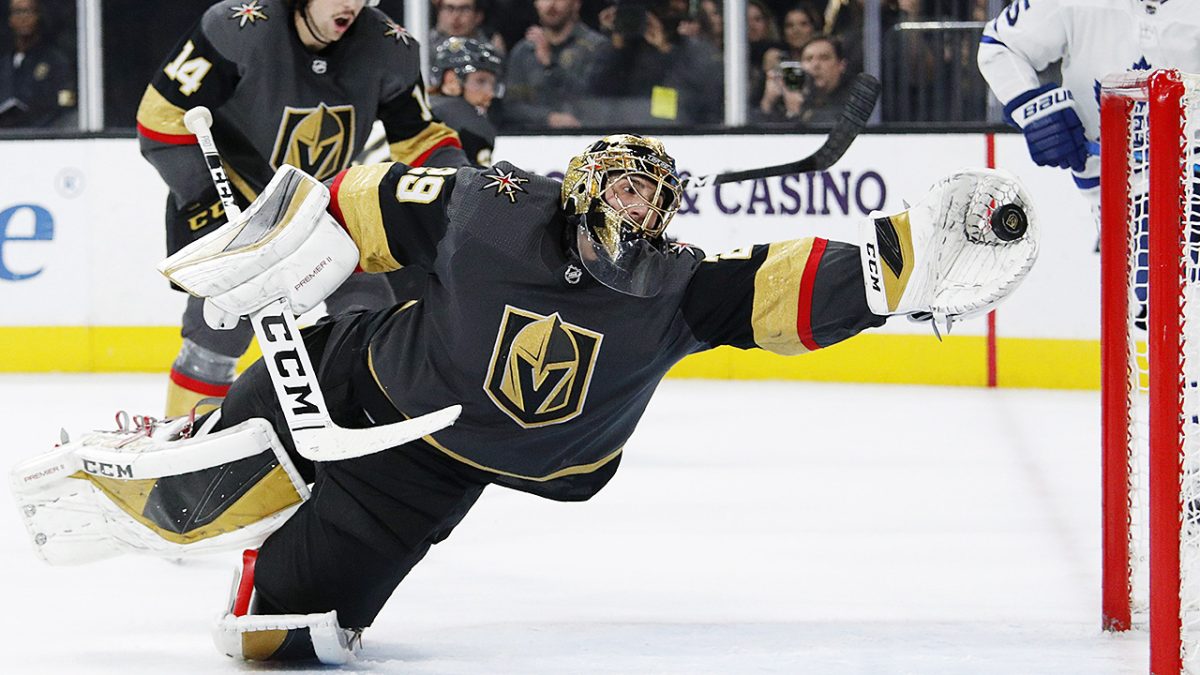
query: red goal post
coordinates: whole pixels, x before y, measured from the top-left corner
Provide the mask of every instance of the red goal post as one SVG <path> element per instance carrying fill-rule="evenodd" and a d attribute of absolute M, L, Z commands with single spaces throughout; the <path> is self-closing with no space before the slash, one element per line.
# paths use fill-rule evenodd
<path fill-rule="evenodd" d="M 1200 502 L 1200 305 L 1200 226 L 1196 171 L 1200 124 L 1200 78 L 1165 70 L 1105 77 L 1100 94 L 1101 138 L 1101 317 L 1103 489 L 1103 627 L 1109 630 L 1149 627 L 1152 673 L 1200 672 L 1200 525 L 1196 507 Z"/>

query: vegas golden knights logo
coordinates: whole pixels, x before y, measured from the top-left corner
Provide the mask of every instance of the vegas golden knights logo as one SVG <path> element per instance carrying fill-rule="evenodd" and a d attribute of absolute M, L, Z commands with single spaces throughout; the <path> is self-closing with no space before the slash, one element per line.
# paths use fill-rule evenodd
<path fill-rule="evenodd" d="M 579 415 L 583 407 L 603 335 L 562 321 L 557 312 L 547 317 L 506 305 L 484 389 L 495 404 L 523 428 L 533 428 L 565 422 Z"/>
<path fill-rule="evenodd" d="M 354 142 L 355 118 L 354 106 L 349 105 L 329 107 L 322 103 L 317 108 L 286 108 L 279 129 L 272 157 L 272 166 L 276 168 L 288 164 L 298 168 L 320 180 L 329 178 L 348 165 Z"/>

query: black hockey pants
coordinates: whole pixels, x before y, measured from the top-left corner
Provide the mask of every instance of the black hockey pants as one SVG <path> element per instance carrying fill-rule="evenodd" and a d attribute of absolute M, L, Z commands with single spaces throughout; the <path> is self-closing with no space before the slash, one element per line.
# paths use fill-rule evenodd
<path fill-rule="evenodd" d="M 339 623 L 344 627 L 368 627 L 406 574 L 424 557 L 431 545 L 444 540 L 470 509 L 493 476 L 460 463 L 419 440 L 403 446 L 364 457 L 331 463 L 311 463 L 290 452 L 305 479 L 313 482 L 312 497 L 261 546 L 255 572 L 255 586 L 260 598 L 259 614 L 338 612 Z M 361 314 L 319 324 L 305 331 L 304 337 L 333 419 L 342 427 L 367 427 L 366 409 L 381 423 L 381 404 L 391 407 L 373 382 L 364 378 L 365 350 L 375 314 Z M 260 360 L 236 380 L 222 406 L 221 429 L 255 416 L 270 420 L 285 445 L 291 450 L 291 439 L 266 368 Z"/>

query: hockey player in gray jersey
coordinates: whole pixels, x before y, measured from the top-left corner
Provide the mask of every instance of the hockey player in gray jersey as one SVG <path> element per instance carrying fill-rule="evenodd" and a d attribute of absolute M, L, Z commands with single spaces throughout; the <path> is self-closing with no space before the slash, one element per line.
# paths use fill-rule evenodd
<path fill-rule="evenodd" d="M 434 113 L 459 134 L 466 155 L 477 166 L 490 166 L 497 131 L 491 114 L 493 103 L 502 95 L 503 58 L 491 45 L 469 38 L 452 37 L 435 46 L 431 70 L 433 76 L 431 106 Z"/>
<path fill-rule="evenodd" d="M 221 409 L 199 423 L 189 439 L 175 426 L 134 437 L 71 443 L 13 470 L 19 503 L 39 553 L 49 561 L 80 562 L 128 549 L 156 553 L 209 545 L 248 529 L 271 532 L 258 551 L 247 551 L 226 614 L 215 631 L 218 646 L 231 656 L 255 659 L 317 658 L 329 664 L 347 661 L 395 588 L 433 545 L 447 538 L 488 485 L 501 485 L 558 500 L 587 500 L 609 481 L 659 381 L 682 357 L 724 345 L 794 355 L 827 347 L 900 314 L 931 314 L 940 320 L 987 311 L 1015 288 L 1035 259 L 1037 223 L 1023 189 L 1002 171 L 966 171 L 952 175 L 905 212 L 863 219 L 859 245 L 810 237 L 755 246 L 712 257 L 663 236 L 681 202 L 682 184 L 673 159 L 656 139 L 624 134 L 602 138 L 570 161 L 562 183 L 501 162 L 491 168 L 444 169 L 393 164 L 357 166 L 338 174 L 328 188 L 293 168 L 282 168 L 253 207 L 231 225 L 172 259 L 170 278 L 233 279 L 207 296 L 220 310 L 243 315 L 303 287 L 302 311 L 340 283 L 341 276 L 313 275 L 334 256 L 337 269 L 377 273 L 418 262 L 434 272 L 421 299 L 389 310 L 342 315 L 308 329 L 303 336 L 333 419 L 343 429 L 381 425 L 461 403 L 458 423 L 404 445 L 342 461 L 300 463 L 263 360 L 236 380 Z M 270 232 L 259 240 L 227 245 L 238 232 Z M 217 491 L 212 471 L 226 471 Z M 136 473 L 165 477 L 137 482 Z"/>
<path fill-rule="evenodd" d="M 374 120 L 380 120 L 386 132 L 391 159 L 413 166 L 457 166 L 467 163 L 457 134 L 432 115 L 422 83 L 417 44 L 401 26 L 363 0 L 224 0 L 208 9 L 193 30 L 181 40 L 147 88 L 136 115 L 141 150 L 169 186 L 166 220 L 168 254 L 224 224 L 224 211 L 192 136 L 183 125 L 184 110 L 203 104 L 215 113 L 214 135 L 223 152 L 226 171 L 242 204 L 251 202 L 281 165 L 290 164 L 323 181 L 345 168 L 362 149 Z M 190 299 L 182 320 L 183 346 L 171 369 L 166 410 L 168 417 L 186 414 L 203 398 L 223 396 L 234 377 L 236 361 L 248 347 L 253 333 L 244 320 L 234 330 L 216 331 L 205 325 L 200 301 Z M 382 307 L 393 303 L 390 287 L 382 278 L 354 278 L 327 301 L 331 313 L 359 307 Z"/>

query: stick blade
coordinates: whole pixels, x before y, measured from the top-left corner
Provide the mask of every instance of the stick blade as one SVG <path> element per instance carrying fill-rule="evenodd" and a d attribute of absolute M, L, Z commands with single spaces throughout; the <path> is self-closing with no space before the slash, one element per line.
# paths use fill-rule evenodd
<path fill-rule="evenodd" d="M 393 424 L 359 429 L 349 429 L 336 426 L 294 432 L 297 450 L 302 456 L 313 461 L 330 462 L 360 457 L 396 447 L 428 435 L 452 425 L 462 412 L 462 405 L 454 405 L 431 413 Z"/>
<path fill-rule="evenodd" d="M 866 126 L 873 112 L 881 93 L 881 84 L 878 79 L 868 73 L 860 73 L 855 78 L 850 87 L 847 101 L 844 106 L 840 116 L 844 120 L 860 129 Z"/>
<path fill-rule="evenodd" d="M 859 134 L 867 125 L 881 92 L 881 85 L 878 79 L 868 73 L 861 73 L 855 77 L 850 87 L 847 99 L 824 145 L 808 158 L 799 162 L 796 168 L 798 173 L 828 170 L 842 157 Z"/>

